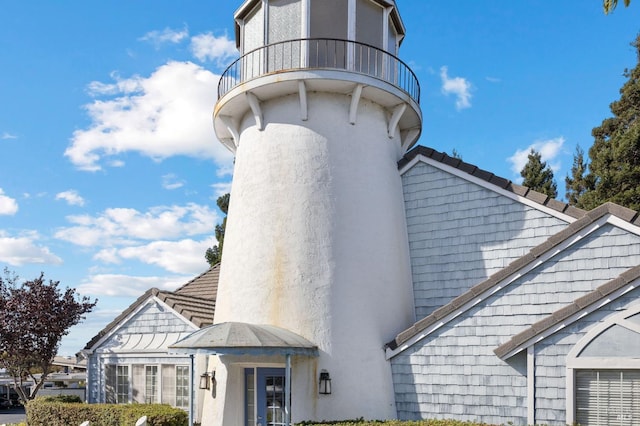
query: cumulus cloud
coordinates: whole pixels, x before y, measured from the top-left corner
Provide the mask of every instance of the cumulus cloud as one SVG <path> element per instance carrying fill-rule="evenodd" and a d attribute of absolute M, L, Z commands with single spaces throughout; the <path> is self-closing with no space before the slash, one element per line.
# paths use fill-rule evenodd
<path fill-rule="evenodd" d="M 184 274 L 198 274 L 203 272 L 206 267 L 204 256 L 206 249 L 211 246 L 212 239 L 209 238 L 201 241 L 197 241 L 192 239 L 185 239 L 177 241 L 155 241 L 147 244 L 116 249 L 106 249 L 102 250 L 94 256 L 94 259 L 100 260 L 111 263 L 119 263 L 123 260 L 134 260 L 158 266 L 170 272 Z"/>
<path fill-rule="evenodd" d="M 149 289 L 154 287 L 163 290 L 173 290 L 177 288 L 192 279 L 193 275 L 168 278 L 166 277 L 151 277 L 135 276 L 116 274 L 96 274 L 88 277 L 77 287 L 77 291 L 81 294 L 95 296 L 130 296 L 137 297 Z"/>
<path fill-rule="evenodd" d="M 238 55 L 235 43 L 226 36 L 216 37 L 212 33 L 208 33 L 191 37 L 191 51 L 196 58 L 201 61 L 214 61 L 219 66 L 226 65 L 230 60 Z"/>
<path fill-rule="evenodd" d="M 223 166 L 229 166 L 233 156 L 220 143 L 216 143 L 211 121 L 211 112 L 217 96 L 216 92 L 219 76 L 191 62 L 177 62 L 173 61 L 159 67 L 148 77 L 135 76 L 124 79 L 113 73 L 111 83 L 93 82 L 88 85 L 88 90 L 96 99 L 84 107 L 91 121 L 88 128 L 75 131 L 64 154 L 80 170 L 97 171 L 108 165 L 122 166 L 122 159 L 118 155 L 127 152 L 137 152 L 158 161 L 173 156 L 180 155 L 210 159 Z"/>
<path fill-rule="evenodd" d="M 82 206 L 85 204 L 85 200 L 79 194 L 76 190 L 67 190 L 56 194 L 55 199 L 58 200 L 62 200 L 66 201 L 69 205 L 73 205 Z"/>
<path fill-rule="evenodd" d="M 183 187 L 185 182 L 177 177 L 175 174 L 171 173 L 167 174 L 162 176 L 162 186 L 164 189 L 171 190 L 177 189 Z"/>
<path fill-rule="evenodd" d="M 21 266 L 27 264 L 61 264 L 63 260 L 54 254 L 48 248 L 38 244 L 37 242 L 40 238 L 39 234 L 32 231 L 20 236 L 10 236 L 4 231 L 0 230 L 0 262 L 8 264 L 12 266 Z"/>
<path fill-rule="evenodd" d="M 160 31 L 158 30 L 150 31 L 140 38 L 140 40 L 145 41 L 151 42 L 157 49 L 163 44 L 169 43 L 174 44 L 179 43 L 188 37 L 189 33 L 186 27 L 181 30 L 177 30 L 169 28 Z"/>
<path fill-rule="evenodd" d="M 221 196 L 223 195 L 231 192 L 231 182 L 221 182 L 219 183 L 215 183 L 210 186 L 214 189 L 214 194 L 216 199 Z"/>
<path fill-rule="evenodd" d="M 459 110 L 471 107 L 471 83 L 464 78 L 460 77 L 448 77 L 448 68 L 444 65 L 440 70 L 440 75 L 442 82 L 442 87 L 441 89 L 443 94 L 448 95 L 453 94 L 456 98 L 456 109 Z"/>
<path fill-rule="evenodd" d="M 17 139 L 17 136 L 13 134 L 11 134 L 7 132 L 3 132 L 0 136 L 0 139 L 6 140 L 7 139 Z"/>
<path fill-rule="evenodd" d="M 541 160 L 546 162 L 551 168 L 554 173 L 561 169 L 561 165 L 557 158 L 561 152 L 563 145 L 565 141 L 564 137 L 557 137 L 557 138 L 545 140 L 537 141 L 522 150 L 518 150 L 510 157 L 506 160 L 511 164 L 511 170 L 518 176 L 528 161 L 528 156 L 532 149 L 541 154 Z"/>
<path fill-rule="evenodd" d="M 18 204 L 16 200 L 4 194 L 4 191 L 0 187 L 0 215 L 13 215 L 17 213 L 18 209 Z"/>
<path fill-rule="evenodd" d="M 60 229 L 55 234 L 56 238 L 86 247 L 110 247 L 116 245 L 135 245 L 138 240 L 164 240 L 211 233 L 214 225 L 218 220 L 218 214 L 207 206 L 202 206 L 191 203 L 184 206 L 164 206 L 152 207 L 146 212 L 140 212 L 131 208 L 110 208 L 95 216 L 87 215 L 78 215 L 68 216 L 67 219 L 73 226 Z"/>

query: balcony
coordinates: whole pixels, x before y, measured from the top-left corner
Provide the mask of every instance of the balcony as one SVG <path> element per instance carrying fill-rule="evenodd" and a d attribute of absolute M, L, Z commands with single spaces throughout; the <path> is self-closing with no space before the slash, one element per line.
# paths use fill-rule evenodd
<path fill-rule="evenodd" d="M 260 47 L 247 53 L 232 63 L 221 76 L 218 87 L 218 100 L 237 86 L 264 76 L 286 72 L 320 70 L 344 71 L 371 77 L 391 85 L 405 93 L 418 105 L 420 100 L 420 86 L 414 73 L 403 61 L 385 51 L 370 45 L 348 40 L 319 38 L 289 40 Z"/>

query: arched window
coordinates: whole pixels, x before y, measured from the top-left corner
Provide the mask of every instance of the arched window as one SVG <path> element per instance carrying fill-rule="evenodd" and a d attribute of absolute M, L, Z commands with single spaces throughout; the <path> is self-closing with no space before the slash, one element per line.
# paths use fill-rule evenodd
<path fill-rule="evenodd" d="M 631 426 L 640 424 L 640 303 L 604 321 L 584 336 L 567 355 L 567 422 L 587 425 L 610 425 Z"/>

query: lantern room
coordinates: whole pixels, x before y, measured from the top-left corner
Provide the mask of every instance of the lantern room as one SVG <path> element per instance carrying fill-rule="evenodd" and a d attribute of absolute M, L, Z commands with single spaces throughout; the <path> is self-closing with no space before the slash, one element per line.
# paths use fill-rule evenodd
<path fill-rule="evenodd" d="M 262 46 L 293 39 L 330 39 L 349 40 L 375 47 L 395 56 L 405 34 L 405 30 L 394 1 L 376 0 L 248 0 L 235 12 L 236 44 L 242 55 Z"/>

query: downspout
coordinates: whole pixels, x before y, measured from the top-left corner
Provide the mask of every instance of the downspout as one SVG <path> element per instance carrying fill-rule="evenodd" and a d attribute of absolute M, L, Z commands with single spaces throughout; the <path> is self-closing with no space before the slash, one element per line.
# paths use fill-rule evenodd
<path fill-rule="evenodd" d="M 291 354 L 287 353 L 286 356 L 285 382 L 285 425 L 290 426 L 291 424 L 290 404 L 291 388 Z"/>
<path fill-rule="evenodd" d="M 190 393 L 189 416 L 189 426 L 193 426 L 194 420 L 194 414 L 195 394 L 195 390 L 194 386 L 195 380 L 194 355 L 194 354 L 190 354 Z"/>

